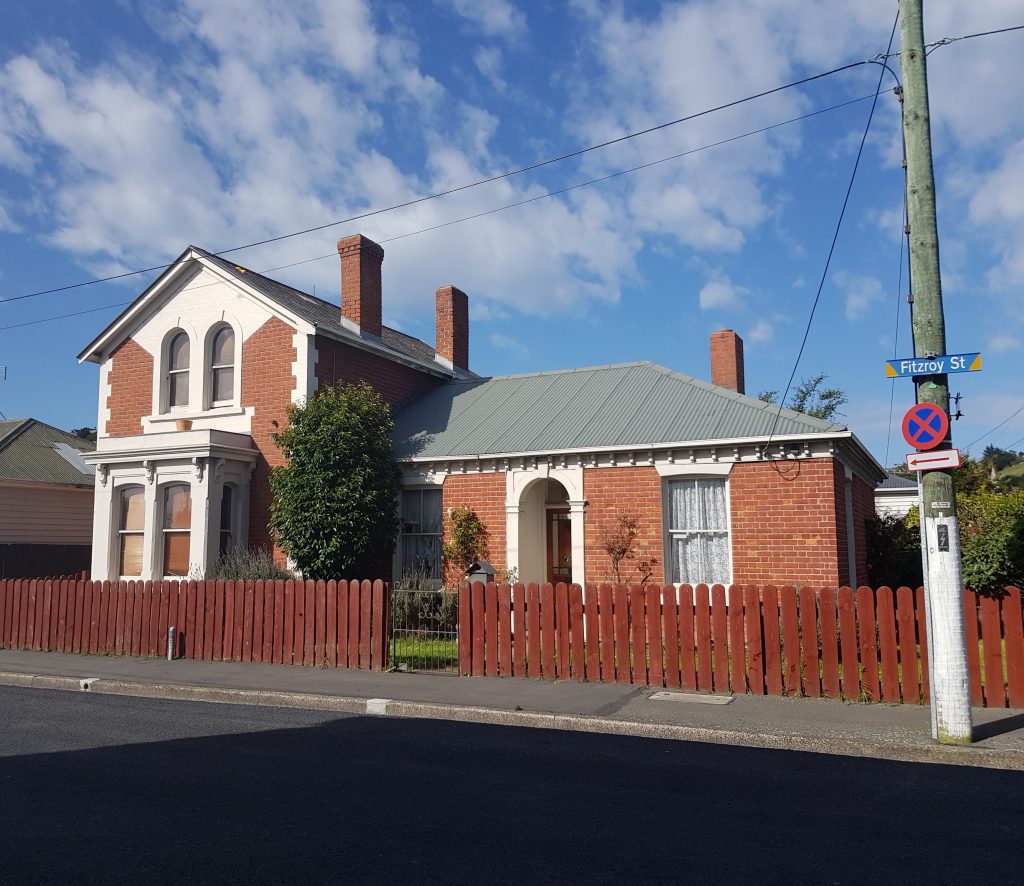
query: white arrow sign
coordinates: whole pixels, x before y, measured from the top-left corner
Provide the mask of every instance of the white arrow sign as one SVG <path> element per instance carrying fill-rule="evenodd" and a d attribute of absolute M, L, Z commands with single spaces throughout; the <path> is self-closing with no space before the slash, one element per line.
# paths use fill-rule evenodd
<path fill-rule="evenodd" d="M 917 452 L 906 455 L 906 463 L 909 470 L 914 471 L 921 471 L 956 468 L 961 464 L 959 449 L 950 449 L 925 452 Z"/>

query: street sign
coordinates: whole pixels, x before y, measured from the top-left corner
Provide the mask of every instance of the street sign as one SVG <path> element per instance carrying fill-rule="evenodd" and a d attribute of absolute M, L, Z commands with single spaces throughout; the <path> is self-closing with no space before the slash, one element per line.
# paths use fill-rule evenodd
<path fill-rule="evenodd" d="M 886 377 L 890 378 L 957 373 L 958 372 L 981 371 L 981 353 L 965 353 L 967 354 L 943 355 L 928 357 L 914 357 L 894 359 L 886 362 Z"/>
<path fill-rule="evenodd" d="M 909 470 L 918 472 L 931 470 L 956 468 L 960 466 L 960 453 L 958 449 L 945 450 L 922 453 L 918 452 L 907 454 L 906 463 Z M 948 507 L 948 503 L 939 503 Z"/>
<path fill-rule="evenodd" d="M 904 437 L 908 444 L 919 450 L 928 450 L 937 447 L 945 438 L 949 428 L 948 415 L 939 407 L 930 403 L 919 403 L 908 410 L 903 419 L 902 430 Z"/>

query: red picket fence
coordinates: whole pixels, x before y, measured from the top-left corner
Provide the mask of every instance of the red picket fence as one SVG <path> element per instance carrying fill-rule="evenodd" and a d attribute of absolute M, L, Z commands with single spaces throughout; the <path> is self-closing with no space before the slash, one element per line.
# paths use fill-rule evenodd
<path fill-rule="evenodd" d="M 535 677 L 638 684 L 692 690 L 913 703 L 928 702 L 927 651 L 923 589 L 815 588 L 732 586 L 630 586 L 473 583 L 460 588 L 459 662 L 462 675 Z M 973 704 L 994 707 L 1024 707 L 1024 639 L 1020 590 L 1012 587 L 993 597 L 964 591 L 968 656 Z"/>
<path fill-rule="evenodd" d="M 389 596 L 382 581 L 114 582 L 59 580 L 0 580 L 0 645 L 6 648 L 119 655 L 166 656 L 168 627 L 176 627 L 176 656 L 192 659 L 356 668 L 382 670 L 387 667 L 389 622 L 387 610 Z"/>

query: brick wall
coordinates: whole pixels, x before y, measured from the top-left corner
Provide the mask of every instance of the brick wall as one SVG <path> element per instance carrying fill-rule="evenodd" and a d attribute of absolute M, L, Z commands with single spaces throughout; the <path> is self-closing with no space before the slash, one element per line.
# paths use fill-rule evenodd
<path fill-rule="evenodd" d="M 505 474 L 501 472 L 463 475 L 449 475 L 443 483 L 443 506 L 445 514 L 449 508 L 468 506 L 476 513 L 488 532 L 489 561 L 495 568 L 500 578 L 506 567 Z"/>
<path fill-rule="evenodd" d="M 868 560 L 867 551 L 867 522 L 875 513 L 874 487 L 860 477 L 855 475 L 852 482 L 854 522 L 856 550 L 857 580 L 860 585 L 864 585 L 868 582 L 867 567 Z"/>
<path fill-rule="evenodd" d="M 293 343 L 294 329 L 277 318 L 271 318 L 243 342 L 241 393 L 243 407 L 254 407 L 251 428 L 251 436 L 260 454 L 252 480 L 249 511 L 249 544 L 256 546 L 267 546 L 271 543 L 268 525 L 270 506 L 269 467 L 285 464 L 285 459 L 270 436 L 287 425 L 286 413 L 295 384 L 292 365 L 296 360 L 296 350 Z"/>
<path fill-rule="evenodd" d="M 585 551 L 585 572 L 588 583 L 611 580 L 611 560 L 603 547 L 608 534 L 616 531 L 618 518 L 628 514 L 638 517 L 639 532 L 634 547 L 638 560 L 653 555 L 658 559 L 651 581 L 658 583 L 663 581 L 664 570 L 663 529 L 661 498 L 661 480 L 654 466 L 609 468 L 584 468 L 584 492 L 587 502 L 584 537 Z M 623 580 L 635 580 L 634 562 L 623 565 Z"/>
<path fill-rule="evenodd" d="M 141 420 L 142 416 L 149 415 L 153 411 L 152 396 L 154 356 L 129 337 L 112 352 L 108 379 L 110 390 L 106 405 L 110 415 L 104 431 L 107 435 L 116 437 L 142 434 L 143 430 Z"/>
<path fill-rule="evenodd" d="M 842 508 L 837 512 L 837 491 L 843 481 L 843 468 L 830 458 L 815 458 L 773 463 L 735 464 L 729 477 L 733 579 L 736 584 L 802 584 L 834 586 L 839 582 L 845 563 L 845 516 Z"/>
<path fill-rule="evenodd" d="M 338 382 L 355 383 L 364 380 L 371 384 L 393 407 L 399 408 L 439 384 L 442 380 L 426 373 L 319 335 L 314 338 L 318 358 L 314 370 L 320 387 L 330 386 Z"/>

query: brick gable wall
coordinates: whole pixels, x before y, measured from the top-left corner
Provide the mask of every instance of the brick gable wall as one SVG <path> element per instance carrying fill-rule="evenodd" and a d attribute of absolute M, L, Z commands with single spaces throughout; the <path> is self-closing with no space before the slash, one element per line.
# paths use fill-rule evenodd
<path fill-rule="evenodd" d="M 114 437 L 137 435 L 143 432 L 141 419 L 152 412 L 154 356 L 129 337 L 112 352 L 108 381 L 110 392 L 105 403 L 110 415 L 105 424 L 105 434 Z"/>
<path fill-rule="evenodd" d="M 506 529 L 505 506 L 506 480 L 504 472 L 461 475 L 449 475 L 443 483 L 443 506 L 445 514 L 449 508 L 468 506 L 476 513 L 488 532 L 489 562 L 495 567 L 499 580 L 506 569 Z"/>
<path fill-rule="evenodd" d="M 314 372 L 320 388 L 341 382 L 354 383 L 364 380 L 370 384 L 395 408 L 399 408 L 442 382 L 440 378 L 317 334 L 315 338 L 317 357 Z"/>
<path fill-rule="evenodd" d="M 249 510 L 249 545 L 269 547 L 272 539 L 268 527 L 271 497 L 269 483 L 269 467 L 284 465 L 286 460 L 270 436 L 286 426 L 288 409 L 296 382 L 291 365 L 297 360 L 293 338 L 295 329 L 277 318 L 271 318 L 244 341 L 242 351 L 241 401 L 244 407 L 252 407 L 254 411 L 251 421 L 251 436 L 260 454 L 252 479 Z"/>
<path fill-rule="evenodd" d="M 828 457 L 773 463 L 735 464 L 729 478 L 733 579 L 736 584 L 800 584 L 835 586 L 841 578 L 841 568 L 845 566 L 845 510 L 841 507 L 837 510 L 837 490 L 843 481 L 843 467 Z"/>
<path fill-rule="evenodd" d="M 662 583 L 665 569 L 661 493 L 661 479 L 653 466 L 630 466 L 610 468 L 584 468 L 584 494 L 587 501 L 584 536 L 585 554 L 585 572 L 588 582 L 601 582 L 611 579 L 611 561 L 604 547 L 607 536 L 617 530 L 619 516 L 632 515 L 638 518 L 639 533 L 634 545 L 638 560 L 653 555 L 658 561 L 651 580 L 656 583 Z M 633 561 L 624 563 L 622 569 L 624 580 L 636 579 Z"/>

